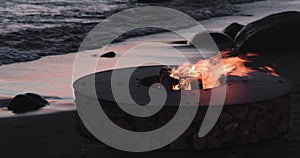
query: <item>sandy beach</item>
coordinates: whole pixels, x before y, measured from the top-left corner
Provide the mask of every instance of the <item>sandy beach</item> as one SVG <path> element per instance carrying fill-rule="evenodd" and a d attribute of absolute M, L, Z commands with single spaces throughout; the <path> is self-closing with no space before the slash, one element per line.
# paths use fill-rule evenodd
<path fill-rule="evenodd" d="M 277 139 L 263 143 L 236 147 L 229 147 L 217 150 L 193 151 L 156 151 L 144 153 L 131 153 L 123 152 L 110 148 L 103 144 L 90 141 L 80 136 L 75 129 L 77 117 L 73 100 L 73 91 L 72 84 L 75 79 L 74 76 L 79 77 L 85 74 L 74 75 L 73 67 L 75 58 L 77 54 L 70 54 L 55 56 L 47 56 L 35 61 L 0 66 L 1 77 L 0 75 L 1 99 L 0 104 L 7 105 L 11 97 L 19 93 L 34 92 L 46 96 L 56 96 L 62 99 L 52 99 L 49 106 L 37 111 L 19 115 L 14 114 L 4 108 L 0 108 L 0 148 L 1 156 L 5 158 L 29 157 L 62 158 L 93 157 L 200 157 L 209 158 L 214 157 L 219 158 L 264 158 L 268 157 L 279 158 L 283 157 L 294 158 L 300 157 L 300 89 L 299 85 L 300 81 L 300 77 L 297 70 L 300 66 L 299 60 L 300 56 L 298 52 L 286 52 L 285 54 L 273 56 L 271 54 L 269 60 L 281 59 L 281 69 L 278 70 L 280 75 L 290 80 L 294 85 L 294 89 L 291 95 L 291 125 L 287 134 Z M 252 16 L 235 16 L 221 17 L 200 21 L 207 30 L 214 31 L 220 31 L 226 26 L 233 22 L 238 22 L 244 24 L 272 13 L 290 10 L 300 10 L 300 1 L 263 1 L 246 4 L 236 5 L 241 9 L 243 14 Z M 121 43 L 117 43 L 111 46 L 107 51 L 113 50 L 119 54 L 114 58 L 101 58 L 96 71 L 102 71 L 112 69 L 115 63 L 120 59 L 123 52 L 133 45 L 137 45 L 144 42 L 151 42 L 156 41 L 165 42 L 183 40 L 169 33 L 162 33 L 141 37 L 131 38 Z M 79 63 L 88 67 L 89 63 L 98 62 L 101 50 L 92 50 L 87 52 L 79 54 L 81 57 Z M 147 52 L 144 48 L 140 48 L 135 49 L 143 55 L 138 56 L 128 56 L 128 58 L 143 59 L 148 59 Z M 168 53 L 161 53 L 151 59 L 157 59 L 170 58 Z M 83 70 L 86 75 L 94 72 L 94 70 Z M 175 57 L 169 61 L 176 63 L 179 59 Z M 184 50 L 185 54 L 190 54 L 189 50 Z M 187 30 L 189 33 L 193 30 Z M 170 49 L 166 48 L 166 52 Z"/>
<path fill-rule="evenodd" d="M 23 157 L 67 158 L 94 157 L 109 157 L 113 158 L 122 157 L 181 157 L 186 156 L 194 158 L 199 157 L 209 158 L 213 157 L 218 158 L 250 158 L 254 157 L 261 158 L 269 157 L 280 158 L 284 157 L 297 158 L 300 156 L 299 148 L 300 142 L 300 105 L 298 99 L 297 103 L 293 103 L 292 106 L 291 125 L 287 134 L 277 139 L 263 143 L 244 146 L 226 148 L 214 150 L 196 151 L 156 151 L 144 153 L 132 153 L 122 152 L 108 147 L 102 144 L 90 141 L 83 138 L 76 132 L 75 127 L 76 114 L 74 111 L 38 116 L 17 117 L 4 119 L 1 119 L 1 132 L 0 139 L 2 144 L 1 147 L 1 155 L 4 157 L 8 157 L 12 158 Z M 295 94 L 299 99 L 299 91 Z"/>

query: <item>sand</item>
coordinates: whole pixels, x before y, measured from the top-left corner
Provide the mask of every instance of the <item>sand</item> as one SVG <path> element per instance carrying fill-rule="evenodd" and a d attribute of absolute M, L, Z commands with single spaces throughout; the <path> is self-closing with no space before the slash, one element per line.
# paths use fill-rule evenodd
<path fill-rule="evenodd" d="M 292 106 L 291 125 L 287 134 L 277 139 L 263 143 L 237 147 L 224 148 L 216 150 L 196 151 L 156 151 L 144 153 L 132 153 L 122 152 L 108 147 L 100 143 L 96 143 L 83 138 L 76 132 L 75 127 L 76 114 L 74 111 L 36 116 L 18 117 L 13 118 L 1 119 L 0 129 L 1 133 L 0 137 L 1 143 L 0 147 L 1 157 L 17 158 L 24 157 L 41 158 L 39 157 L 52 158 L 103 157 L 143 157 L 147 158 L 154 157 L 191 157 L 189 158 L 198 157 L 209 158 L 213 157 L 220 158 L 267 158 L 265 157 L 280 158 L 284 157 L 293 158 L 298 158 L 300 155 L 299 147 L 300 147 L 300 104 L 298 100 L 298 103 L 293 103 Z M 294 93 L 299 99 L 300 92 L 298 89 L 298 93 Z"/>

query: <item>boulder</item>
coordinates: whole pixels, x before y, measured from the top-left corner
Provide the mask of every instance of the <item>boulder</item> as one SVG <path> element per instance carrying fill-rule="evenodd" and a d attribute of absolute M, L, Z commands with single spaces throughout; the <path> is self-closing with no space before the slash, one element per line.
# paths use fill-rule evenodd
<path fill-rule="evenodd" d="M 37 94 L 33 93 L 27 93 L 24 95 L 31 99 L 35 101 L 45 105 L 48 104 L 48 101 L 44 99 L 45 98 Z"/>
<path fill-rule="evenodd" d="M 259 52 L 279 52 L 289 50 L 293 50 L 300 49 L 299 36 L 300 38 L 300 12 L 292 11 L 284 12 L 270 15 L 258 20 L 248 24 L 239 32 L 235 39 L 237 50 L 237 54 L 242 54 L 250 51 Z"/>
<path fill-rule="evenodd" d="M 106 53 L 101 55 L 100 57 L 112 58 L 116 56 L 116 53 L 112 51 Z"/>
<path fill-rule="evenodd" d="M 236 35 L 240 32 L 239 31 L 245 26 L 243 25 L 235 22 L 231 24 L 226 27 L 223 31 L 223 32 L 233 39 L 235 39 Z"/>
<path fill-rule="evenodd" d="M 8 110 L 12 111 L 15 113 L 22 113 L 37 110 L 47 105 L 48 103 L 48 101 L 46 100 L 41 96 L 37 94 L 31 93 L 28 93 L 24 94 L 20 94 L 14 97 L 11 101 L 7 108 L 8 108 Z"/>
<path fill-rule="evenodd" d="M 226 50 L 234 48 L 234 44 L 235 46 L 233 39 L 227 35 L 223 33 L 215 32 L 208 33 L 214 41 L 217 46 L 219 50 Z M 194 36 L 194 38 L 189 43 L 191 46 L 194 43 L 199 43 L 201 47 L 202 42 L 203 44 L 207 44 L 205 42 L 208 37 L 207 38 L 207 34 L 203 33 L 199 33 Z M 205 45 L 201 48 L 206 49 L 204 48 L 210 49 L 211 45 Z"/>

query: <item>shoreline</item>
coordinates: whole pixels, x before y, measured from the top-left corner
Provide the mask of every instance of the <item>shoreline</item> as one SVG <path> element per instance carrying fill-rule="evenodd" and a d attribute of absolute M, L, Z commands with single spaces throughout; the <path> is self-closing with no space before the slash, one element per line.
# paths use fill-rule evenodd
<path fill-rule="evenodd" d="M 77 52 L 81 42 L 85 37 L 99 22 L 103 22 L 101 17 L 98 22 L 92 23 L 77 23 L 65 24 L 55 27 L 47 27 L 40 29 L 35 28 L 2 34 L 0 36 L 5 42 L 0 43 L 0 61 L 0 66 L 4 65 L 37 60 L 46 56 L 50 56 L 68 54 L 73 52 Z M 136 7 L 153 5 L 154 6 L 169 7 L 173 9 L 176 9 L 191 16 L 197 20 L 212 19 L 210 18 L 238 15 L 242 15 L 240 10 L 236 8 L 236 3 L 225 2 L 217 0 L 206 2 L 192 2 L 187 3 L 181 0 L 172 0 L 174 1 L 159 3 L 144 3 L 128 2 L 127 6 L 123 7 L 103 13 L 103 18 L 106 18 L 115 13 L 122 10 Z M 163 32 L 161 29 L 147 28 L 140 29 L 134 30 L 124 33 L 123 35 L 116 39 L 116 41 L 121 42 L 127 39 L 150 35 Z M 250 0 L 251 2 L 247 1 L 243 3 L 244 5 L 257 0 Z M 24 39 L 20 41 L 19 39 Z M 234 2 L 240 1 L 238 0 Z"/>

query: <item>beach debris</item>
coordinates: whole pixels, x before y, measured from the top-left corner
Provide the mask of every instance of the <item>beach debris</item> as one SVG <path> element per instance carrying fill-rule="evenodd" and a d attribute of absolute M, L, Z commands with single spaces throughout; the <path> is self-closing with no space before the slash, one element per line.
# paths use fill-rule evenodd
<path fill-rule="evenodd" d="M 109 51 L 111 52 L 108 52 L 104 54 L 103 54 L 99 57 L 112 58 L 116 56 L 116 53 L 113 51 Z"/>
<path fill-rule="evenodd" d="M 236 35 L 240 32 L 239 31 L 245 26 L 236 22 L 235 22 L 231 24 L 226 27 L 226 28 L 222 31 L 233 39 L 235 39 Z"/>
<path fill-rule="evenodd" d="M 295 50 L 300 48 L 299 41 L 298 39 L 300 35 L 300 12 L 292 11 L 283 12 L 270 15 L 256 21 L 250 23 L 245 26 L 238 34 L 235 39 L 237 50 L 236 54 L 241 54 L 246 53 L 250 51 L 255 52 L 278 52 L 290 50 Z"/>
<path fill-rule="evenodd" d="M 25 94 L 20 94 L 14 97 L 11 101 L 7 108 L 9 110 L 15 113 L 23 113 L 31 111 L 37 110 L 47 105 L 48 103 L 48 101 L 46 100 L 41 96 L 37 94 L 31 93 L 27 93 Z"/>

